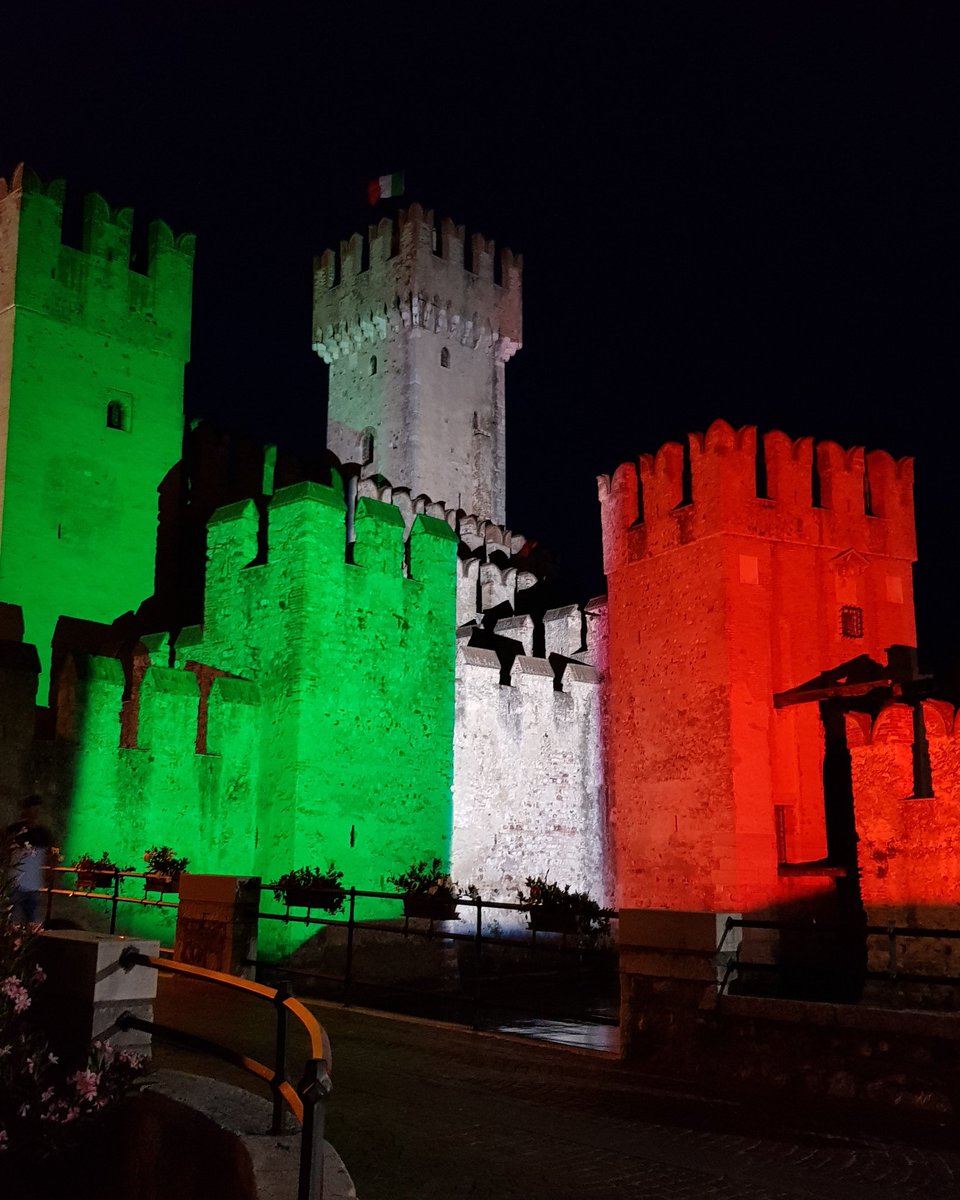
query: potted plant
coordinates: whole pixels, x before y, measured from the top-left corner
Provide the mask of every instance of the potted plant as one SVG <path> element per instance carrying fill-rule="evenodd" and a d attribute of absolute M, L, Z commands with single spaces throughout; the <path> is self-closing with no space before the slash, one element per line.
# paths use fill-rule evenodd
<path fill-rule="evenodd" d="M 151 847 L 144 854 L 144 861 L 147 865 L 147 872 L 145 882 L 145 892 L 154 891 L 161 893 L 168 892 L 178 892 L 180 876 L 186 869 L 189 860 L 185 857 L 177 857 L 170 846 Z"/>
<path fill-rule="evenodd" d="M 457 920 L 457 902 L 459 889 L 444 870 L 441 858 L 435 857 L 429 863 L 424 860 L 414 863 L 403 872 L 388 877 L 388 881 L 400 892 L 404 894 L 404 917 L 418 917 L 433 920 Z"/>
<path fill-rule="evenodd" d="M 571 891 L 569 884 L 562 887 L 545 876 L 527 877 L 526 884 L 528 892 L 518 889 L 520 903 L 529 906 L 528 910 L 531 929 L 535 931 L 596 935 L 609 929 L 609 910 L 604 909 L 586 893 Z"/>
<path fill-rule="evenodd" d="M 117 873 L 131 868 L 121 868 L 111 860 L 108 852 L 104 851 L 99 859 L 95 860 L 91 854 L 82 854 L 72 866 L 76 874 L 76 885 L 79 890 L 94 890 L 112 887 L 114 878 Z"/>
<path fill-rule="evenodd" d="M 332 861 L 325 871 L 317 867 L 302 867 L 287 872 L 266 886 L 272 890 L 276 899 L 289 907 L 305 907 L 309 911 L 316 908 L 334 915 L 343 908 L 346 894 L 342 886 L 343 872 L 337 869 Z"/>

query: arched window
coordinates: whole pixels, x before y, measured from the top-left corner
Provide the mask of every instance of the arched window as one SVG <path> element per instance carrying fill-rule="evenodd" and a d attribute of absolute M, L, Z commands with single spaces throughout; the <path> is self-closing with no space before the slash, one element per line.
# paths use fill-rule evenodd
<path fill-rule="evenodd" d="M 378 369 L 378 363 L 376 355 L 371 355 L 369 363 L 369 374 L 372 376 L 376 374 Z"/>
<path fill-rule="evenodd" d="M 107 405 L 106 424 L 109 429 L 124 430 L 128 428 L 126 411 L 122 401 L 114 399 L 109 401 Z"/>
<path fill-rule="evenodd" d="M 372 463 L 374 455 L 374 435 L 372 431 L 366 429 L 361 436 L 360 450 L 361 466 L 365 466 Z"/>
<path fill-rule="evenodd" d="M 440 362 L 442 368 L 449 368 L 450 364 L 450 353 L 448 347 L 443 347 L 441 350 Z"/>

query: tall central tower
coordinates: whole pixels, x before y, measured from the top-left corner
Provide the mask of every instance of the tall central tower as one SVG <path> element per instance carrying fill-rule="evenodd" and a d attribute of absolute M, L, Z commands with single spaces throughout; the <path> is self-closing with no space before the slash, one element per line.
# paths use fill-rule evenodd
<path fill-rule="evenodd" d="M 505 424 L 504 365 L 522 344 L 521 305 L 522 258 L 502 249 L 499 282 L 495 279 L 494 244 L 475 234 L 471 239 L 471 268 L 466 268 L 464 228 L 444 219 L 437 237 L 433 213 L 414 206 L 369 228 L 367 242 L 358 234 L 341 244 L 339 257 L 329 249 L 314 264 L 314 348 L 330 367 L 327 442 L 342 461 L 360 463 L 366 474 L 382 474 L 393 484 L 500 524 L 505 520 Z"/>

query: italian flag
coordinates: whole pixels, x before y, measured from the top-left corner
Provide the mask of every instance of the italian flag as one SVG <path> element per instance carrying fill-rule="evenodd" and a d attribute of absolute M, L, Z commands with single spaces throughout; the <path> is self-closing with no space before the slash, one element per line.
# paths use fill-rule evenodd
<path fill-rule="evenodd" d="M 402 194 L 404 189 L 404 176 L 403 172 L 383 176 L 370 181 L 367 186 L 368 199 L 371 206 L 376 204 L 379 200 L 396 197 Z"/>

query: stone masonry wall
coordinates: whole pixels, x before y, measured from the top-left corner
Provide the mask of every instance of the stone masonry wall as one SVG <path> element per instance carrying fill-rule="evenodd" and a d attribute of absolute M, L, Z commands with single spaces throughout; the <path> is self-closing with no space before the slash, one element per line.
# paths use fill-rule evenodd
<path fill-rule="evenodd" d="M 931 795 L 915 796 L 913 708 L 904 704 L 890 704 L 872 722 L 865 714 L 849 714 L 846 719 L 851 760 L 862 896 L 869 923 L 884 926 L 960 929 L 960 743 L 953 705 L 925 700 L 922 707 L 933 785 Z M 897 967 L 899 972 L 936 973 L 960 976 L 960 940 L 899 937 Z M 883 972 L 889 969 L 889 944 L 885 935 L 869 939 L 870 966 Z"/>
<path fill-rule="evenodd" d="M 61 180 L 45 185 L 22 167 L 8 186 L 0 183 L 0 372 L 0 598 L 23 608 L 26 640 L 36 645 L 43 669 L 40 702 L 45 705 L 52 633 L 60 615 L 108 623 L 139 605 L 153 592 L 159 485 L 179 458 L 182 434 L 184 365 L 189 357 L 193 240 L 189 234 L 177 240 L 163 222 L 151 223 L 146 274 L 130 269 L 132 214 L 129 209 L 111 210 L 99 195 L 85 197 L 82 250 L 61 243 L 64 186 Z"/>
<path fill-rule="evenodd" d="M 600 733 L 600 682 L 594 666 L 569 661 L 559 667 L 562 690 L 555 689 L 555 668 L 549 661 L 521 654 L 512 661 L 508 684 L 501 681 L 503 666 L 495 651 L 463 645 L 458 653 L 457 668 L 452 872 L 461 885 L 475 884 L 484 896 L 511 901 L 528 876 L 541 874 L 606 903 L 611 898 L 605 849 L 606 820 Z"/>
<path fill-rule="evenodd" d="M 915 553 L 911 462 L 823 442 L 816 450 L 819 504 L 812 498 L 814 443 L 770 432 L 763 443 L 767 495 L 758 495 L 757 431 L 715 422 L 705 435 L 690 435 L 688 477 L 684 447 L 672 443 L 600 480 L 605 566 L 609 584 L 611 804 L 621 906 L 754 912 L 791 902 L 831 884 L 785 877 L 778 872 L 774 806 L 789 813 L 795 853 L 813 862 L 827 853 L 821 772 L 822 744 L 817 721 L 775 711 L 773 697 L 855 657 L 868 655 L 882 662 L 888 645 L 916 643 L 910 572 Z M 848 610 L 860 615 L 860 628 L 848 633 L 841 620 Z"/>

